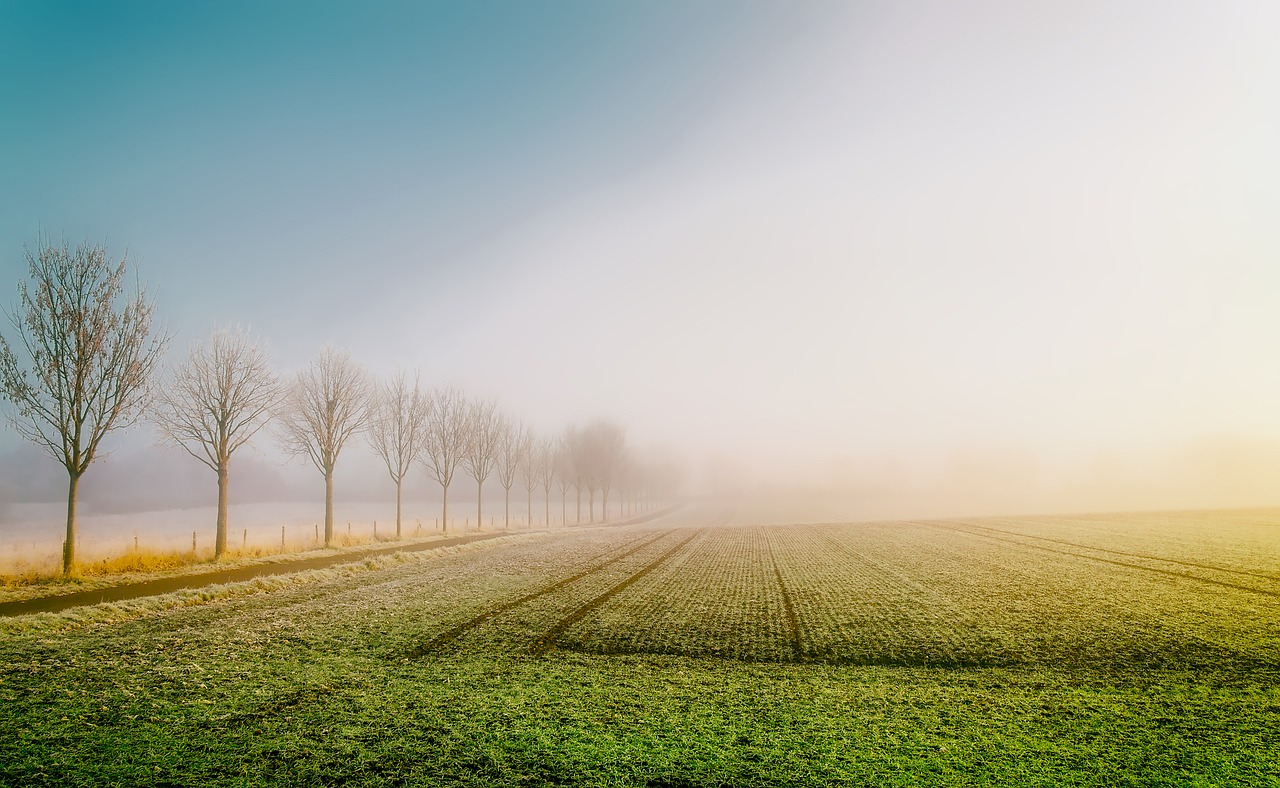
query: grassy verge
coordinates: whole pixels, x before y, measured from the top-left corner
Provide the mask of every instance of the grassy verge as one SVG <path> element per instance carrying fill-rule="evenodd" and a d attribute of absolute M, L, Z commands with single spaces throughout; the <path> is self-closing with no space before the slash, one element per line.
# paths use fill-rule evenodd
<path fill-rule="evenodd" d="M 222 560 L 215 561 L 211 550 L 194 554 L 190 551 L 159 552 L 140 549 L 109 558 L 78 564 L 70 576 L 62 576 L 58 569 L 45 566 L 0 574 L 0 602 L 12 601 L 62 595 L 172 577 L 178 577 L 266 564 L 283 564 L 334 555 L 350 555 L 353 561 L 370 552 L 390 548 L 419 546 L 449 538 L 439 534 L 427 537 L 379 540 L 343 536 L 335 539 L 335 547 L 283 552 L 268 548 L 229 549 Z"/>

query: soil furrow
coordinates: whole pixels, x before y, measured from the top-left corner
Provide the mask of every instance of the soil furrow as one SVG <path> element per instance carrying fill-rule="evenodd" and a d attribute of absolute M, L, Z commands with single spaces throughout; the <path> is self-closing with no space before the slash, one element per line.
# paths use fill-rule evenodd
<path fill-rule="evenodd" d="M 764 542 L 766 551 L 781 595 L 787 624 L 788 637 L 795 662 L 803 661 L 803 651 L 801 643 L 798 620 L 796 615 L 791 593 L 783 577 L 772 541 L 768 534 L 761 529 L 758 533 L 759 538 Z"/>
<path fill-rule="evenodd" d="M 413 649 L 406 655 L 411 658 L 420 658 L 444 645 L 495 616 L 538 598 L 554 592 L 570 584 L 602 570 L 640 551 L 668 535 L 672 531 L 662 531 L 652 538 L 640 537 L 625 543 L 616 549 L 626 549 L 622 553 L 603 561 L 599 561 L 581 571 L 503 604 L 486 610 L 480 614 L 448 629 L 425 643 Z"/>
<path fill-rule="evenodd" d="M 969 535 L 1073 557 L 1162 575 L 1256 594 L 1274 598 L 1280 598 L 1280 592 L 1263 589 L 1197 576 L 1189 573 L 1170 570 L 1088 555 L 974 531 L 933 521 L 918 521 L 918 524 Z"/>
<path fill-rule="evenodd" d="M 591 612 L 628 587 L 642 579 L 667 561 L 705 531 L 700 529 L 682 540 L 630 576 L 578 608 L 551 627 L 530 647 L 530 652 L 536 655 L 542 655 L 554 647 L 557 640 L 570 627 Z"/>
<path fill-rule="evenodd" d="M 1001 533 L 1020 538 L 1049 542 L 1104 553 L 1138 559 L 1150 560 L 1219 572 L 1257 578 L 1274 582 L 1276 578 L 1269 574 L 1244 570 L 1228 568 L 1195 562 L 1140 553 L 1128 552 L 1079 543 L 1048 537 L 1037 536 L 965 522 L 951 522 L 947 524 L 956 527 Z"/>

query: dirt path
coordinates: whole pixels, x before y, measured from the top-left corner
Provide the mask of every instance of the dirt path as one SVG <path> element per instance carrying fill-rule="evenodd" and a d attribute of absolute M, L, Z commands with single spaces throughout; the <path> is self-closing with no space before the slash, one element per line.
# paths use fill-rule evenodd
<path fill-rule="evenodd" d="M 0 617 L 62 611 L 75 607 L 147 597 L 211 585 L 244 581 L 266 576 L 292 573 L 359 561 L 372 557 L 392 554 L 398 552 L 414 552 L 459 545 L 511 535 L 518 532 L 486 532 L 388 548 L 339 554 L 159 579 L 66 594 L 0 603 Z"/>

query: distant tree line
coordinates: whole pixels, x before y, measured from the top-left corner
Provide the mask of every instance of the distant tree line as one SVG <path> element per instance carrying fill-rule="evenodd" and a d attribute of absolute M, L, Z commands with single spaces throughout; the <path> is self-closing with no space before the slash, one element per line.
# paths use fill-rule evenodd
<path fill-rule="evenodd" d="M 559 435 L 541 435 L 506 415 L 490 400 L 470 398 L 454 387 L 422 388 L 419 374 L 400 371 L 386 381 L 375 381 L 347 352 L 328 346 L 293 378 L 283 379 L 272 369 L 266 347 L 243 328 L 218 329 L 189 348 L 186 356 L 160 375 L 160 365 L 173 336 L 155 323 L 155 304 L 138 282 L 126 288 L 126 258 L 113 263 L 103 245 L 53 243 L 41 238 L 35 251 L 25 250 L 30 281 L 19 283 L 17 307 L 8 313 L 11 330 L 0 334 L 0 396 L 13 405 L 7 419 L 17 432 L 43 449 L 66 468 L 69 478 L 63 572 L 70 573 L 75 561 L 77 484 L 95 458 L 106 435 L 146 419 L 155 425 L 164 443 L 184 450 L 217 474 L 216 560 L 227 552 L 230 463 L 234 454 L 268 425 L 285 453 L 308 458 L 325 479 L 324 545 L 333 545 L 333 484 L 339 455 L 354 438 L 361 435 L 385 465 L 396 494 L 396 537 L 402 538 L 402 484 L 416 465 L 441 487 L 441 525 L 447 534 L 449 490 L 459 468 L 477 484 L 477 527 L 482 522 L 484 483 L 495 473 L 504 491 L 503 528 L 511 526 L 510 491 L 520 479 L 526 491 L 526 522 L 533 523 L 534 491 L 542 490 L 544 523 L 551 524 L 552 487 L 559 485 L 562 522 L 568 523 L 567 492 L 572 487 L 576 500 L 575 524 L 583 524 L 583 495 L 587 502 L 586 523 L 597 523 L 596 500 L 600 500 L 600 523 L 607 520 L 610 495 L 621 496 L 628 512 L 673 493 L 677 479 L 669 466 L 638 464 L 629 454 L 623 427 L 609 420 L 567 427 Z"/>

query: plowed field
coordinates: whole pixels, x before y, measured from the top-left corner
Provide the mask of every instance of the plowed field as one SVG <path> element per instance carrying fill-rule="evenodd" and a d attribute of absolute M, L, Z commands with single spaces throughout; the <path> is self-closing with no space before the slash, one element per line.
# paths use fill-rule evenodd
<path fill-rule="evenodd" d="M 0 782 L 170 784 L 601 784 L 648 785 L 1012 783 L 1019 784 L 1171 783 L 1258 784 L 1280 780 L 1280 516 L 1261 511 L 866 523 L 757 524 L 733 507 L 702 506 L 639 526 L 567 530 L 453 554 L 414 557 L 304 576 L 272 588 L 226 586 L 193 598 L 163 599 L 0 621 L 0 729 Z"/>

